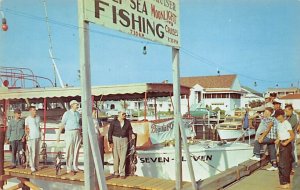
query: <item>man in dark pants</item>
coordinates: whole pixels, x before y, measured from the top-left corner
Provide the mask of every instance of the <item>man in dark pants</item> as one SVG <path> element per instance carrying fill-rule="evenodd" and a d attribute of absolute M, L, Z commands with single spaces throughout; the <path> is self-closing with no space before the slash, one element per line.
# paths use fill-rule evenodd
<path fill-rule="evenodd" d="M 22 150 L 23 148 L 23 143 L 25 140 L 25 123 L 24 119 L 21 118 L 21 110 L 19 109 L 15 109 L 14 112 L 14 118 L 10 120 L 6 133 L 7 144 L 9 142 L 12 148 L 12 157 L 10 169 L 16 168 L 17 161 L 16 156 L 17 152 Z"/>
<path fill-rule="evenodd" d="M 298 122 L 297 116 L 294 112 L 294 110 L 292 104 L 286 104 L 285 107 L 285 112 L 286 120 L 291 124 L 293 131 L 296 135 L 297 132 L 297 128 Z M 298 163 L 297 154 L 297 147 L 295 146 L 296 144 L 296 137 L 295 139 L 292 143 L 293 157 L 293 165 L 292 163 L 293 168 L 297 167 L 297 161 Z"/>
<path fill-rule="evenodd" d="M 286 120 L 285 121 L 284 114 L 285 114 L 283 110 L 280 109 L 275 111 L 275 116 L 278 121 L 278 139 L 276 140 L 276 144 L 279 144 L 279 165 L 278 163 L 279 172 L 280 188 L 285 189 L 289 189 L 290 187 L 290 176 L 292 168 L 292 146 L 291 142 L 293 142 L 295 136 L 290 123 Z"/>
<path fill-rule="evenodd" d="M 120 175 L 120 178 L 125 179 L 125 164 L 128 145 L 128 138 L 135 139 L 135 135 L 133 134 L 132 127 L 130 121 L 126 119 L 126 113 L 122 111 L 120 111 L 118 117 L 113 120 L 110 124 L 109 130 L 108 133 L 108 140 L 110 144 L 113 144 L 114 169 L 114 173 L 113 176 L 115 177 L 119 177 Z"/>

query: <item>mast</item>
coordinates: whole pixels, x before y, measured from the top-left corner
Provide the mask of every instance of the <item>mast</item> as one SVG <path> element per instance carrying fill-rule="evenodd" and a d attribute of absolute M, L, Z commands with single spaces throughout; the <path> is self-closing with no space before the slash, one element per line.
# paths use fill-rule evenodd
<path fill-rule="evenodd" d="M 61 87 L 64 88 L 64 85 L 60 74 L 56 64 L 55 59 L 53 56 L 53 49 L 51 33 L 51 28 L 49 22 L 48 14 L 47 9 L 47 4 L 46 0 L 43 0 L 44 9 L 45 13 L 45 19 L 47 26 L 48 33 L 49 49 L 49 54 L 52 61 L 53 66 L 54 70 L 54 74 L 55 86 L 56 88 L 56 76 L 57 76 Z"/>

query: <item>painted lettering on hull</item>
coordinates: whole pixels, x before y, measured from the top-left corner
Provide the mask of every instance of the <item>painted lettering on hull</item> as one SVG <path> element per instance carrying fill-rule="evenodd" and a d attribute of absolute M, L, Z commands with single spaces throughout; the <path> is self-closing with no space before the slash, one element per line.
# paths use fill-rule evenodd
<path fill-rule="evenodd" d="M 141 163 L 167 163 L 171 161 L 173 161 L 176 159 L 168 157 L 167 156 L 165 157 L 139 157 L 140 164 Z M 212 155 L 201 155 L 197 156 L 193 155 L 194 156 L 191 156 L 192 161 L 212 161 L 213 157 Z M 183 162 L 187 161 L 185 157 L 183 156 L 182 155 L 182 160 Z"/>

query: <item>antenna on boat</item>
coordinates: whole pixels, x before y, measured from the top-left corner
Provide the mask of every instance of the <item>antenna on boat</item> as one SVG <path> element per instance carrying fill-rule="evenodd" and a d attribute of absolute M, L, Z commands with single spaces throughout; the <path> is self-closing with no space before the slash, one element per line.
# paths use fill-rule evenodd
<path fill-rule="evenodd" d="M 55 59 L 53 56 L 53 48 L 51 34 L 51 30 L 49 22 L 48 14 L 47 9 L 47 4 L 46 0 L 43 0 L 44 9 L 45 13 L 45 19 L 47 26 L 48 32 L 49 48 L 49 54 L 53 64 L 54 71 L 55 87 L 56 85 L 56 76 L 57 76 L 61 87 L 63 88 L 65 87 L 60 74 L 56 64 Z"/>

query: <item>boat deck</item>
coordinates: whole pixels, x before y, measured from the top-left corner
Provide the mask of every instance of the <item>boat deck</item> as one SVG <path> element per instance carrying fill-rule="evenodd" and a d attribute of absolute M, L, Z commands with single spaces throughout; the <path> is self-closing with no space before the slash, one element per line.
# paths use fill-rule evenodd
<path fill-rule="evenodd" d="M 4 166 L 5 175 L 0 177 L 0 179 L 4 179 L 17 178 L 21 183 L 8 189 L 16 189 L 21 188 L 24 184 L 34 190 L 41 188 L 30 182 L 29 179 L 34 179 L 43 180 L 49 182 L 57 182 L 78 185 L 84 186 L 84 173 L 81 171 L 73 175 L 67 174 L 65 169 L 62 169 L 60 175 L 56 175 L 55 167 L 51 166 L 44 166 L 40 167 L 38 171 L 33 173 L 28 169 L 19 168 L 9 169 L 10 163 L 5 161 Z M 109 189 L 134 189 L 138 190 L 143 189 L 164 190 L 168 190 L 175 189 L 175 181 L 171 180 L 167 180 L 155 178 L 134 176 L 129 176 L 125 179 L 116 178 L 112 178 L 110 174 L 106 174 L 106 182 Z M 189 188 L 192 186 L 190 182 L 183 182 L 183 187 Z"/>

